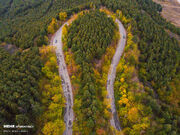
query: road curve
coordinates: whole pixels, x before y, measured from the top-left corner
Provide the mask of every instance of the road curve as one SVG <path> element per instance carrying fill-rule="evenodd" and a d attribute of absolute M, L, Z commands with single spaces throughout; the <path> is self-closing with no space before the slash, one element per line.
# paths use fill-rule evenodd
<path fill-rule="evenodd" d="M 120 40 L 118 42 L 117 48 L 112 60 L 109 71 L 108 75 L 107 86 L 108 96 L 106 96 L 110 99 L 111 103 L 111 108 L 112 116 L 110 120 L 111 126 L 113 126 L 115 129 L 120 131 L 121 129 L 120 123 L 119 120 L 116 109 L 114 95 L 114 83 L 116 75 L 116 68 L 122 55 L 126 42 L 126 31 L 122 23 L 117 19 L 116 18 L 116 23 L 118 24 L 120 36 Z"/>
<path fill-rule="evenodd" d="M 66 22 L 55 34 L 51 40 L 51 45 L 55 46 L 56 48 L 56 52 L 57 60 L 59 68 L 59 74 L 61 77 L 62 81 L 62 85 L 64 93 L 64 95 L 66 99 L 66 107 L 65 111 L 64 120 L 66 124 L 66 130 L 64 131 L 64 135 L 72 135 L 72 126 L 74 117 L 73 112 L 73 99 L 72 88 L 66 65 L 65 63 L 63 51 L 62 46 L 63 46 L 62 39 L 62 29 L 65 24 L 67 24 Z M 115 129 L 120 130 L 122 130 L 121 129 L 117 113 L 115 105 L 114 94 L 114 83 L 116 75 L 116 68 L 118 64 L 124 49 L 126 42 L 126 31 L 121 22 L 117 19 L 116 18 L 116 23 L 118 23 L 119 29 L 119 30 L 121 37 L 118 43 L 118 45 L 114 56 L 113 57 L 112 61 L 108 75 L 107 85 L 108 97 L 111 101 L 111 107 L 112 117 L 110 121 L 111 124 Z"/>
<path fill-rule="evenodd" d="M 56 47 L 56 51 L 57 61 L 59 68 L 59 74 L 61 78 L 62 82 L 62 86 L 64 93 L 64 95 L 66 99 L 66 106 L 65 110 L 64 121 L 66 125 L 66 128 L 63 135 L 72 135 L 72 126 L 74 117 L 73 112 L 73 97 L 72 88 L 69 76 L 65 62 L 64 57 L 63 51 L 62 34 L 62 29 L 65 24 L 67 24 L 68 23 L 64 23 L 54 35 L 51 40 L 51 45 L 55 46 Z"/>

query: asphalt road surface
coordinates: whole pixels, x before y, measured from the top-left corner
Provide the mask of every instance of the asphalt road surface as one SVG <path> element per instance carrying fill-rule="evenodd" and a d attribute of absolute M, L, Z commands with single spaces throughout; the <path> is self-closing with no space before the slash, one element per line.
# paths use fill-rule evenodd
<path fill-rule="evenodd" d="M 61 78 L 62 82 L 63 92 L 64 90 L 64 95 L 66 99 L 66 107 L 65 112 L 64 119 L 66 126 L 66 128 L 64 132 L 64 135 L 72 135 L 72 126 L 74 117 L 73 112 L 73 97 L 72 88 L 70 80 L 67 69 L 64 58 L 63 49 L 62 50 L 63 45 L 62 40 L 62 29 L 65 24 L 67 24 L 66 22 L 55 34 L 51 40 L 51 45 L 55 46 L 56 47 L 56 51 L 57 61 L 59 68 L 59 74 Z"/>
<path fill-rule="evenodd" d="M 116 75 L 116 68 L 123 53 L 124 48 L 126 43 L 126 31 L 122 23 L 117 19 L 116 18 L 116 23 L 118 23 L 120 36 L 121 36 L 119 41 L 118 42 L 117 48 L 114 56 L 113 57 L 110 68 L 108 75 L 107 85 L 108 97 L 109 98 L 110 98 L 111 103 L 111 107 L 112 117 L 110 121 L 111 125 L 112 126 L 116 129 L 120 131 L 121 129 L 120 123 L 119 120 L 116 109 L 114 95 L 114 83 Z"/>

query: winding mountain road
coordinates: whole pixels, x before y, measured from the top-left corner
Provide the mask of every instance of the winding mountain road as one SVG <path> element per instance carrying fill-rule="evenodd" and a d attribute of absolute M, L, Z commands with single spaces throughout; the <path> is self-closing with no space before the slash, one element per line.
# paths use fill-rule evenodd
<path fill-rule="evenodd" d="M 110 68 L 108 75 L 107 85 L 108 97 L 110 99 L 111 103 L 111 107 L 112 117 L 110 121 L 112 127 L 113 126 L 115 129 L 120 131 L 121 129 L 119 120 L 116 109 L 114 95 L 114 83 L 116 75 L 116 68 L 122 55 L 126 42 L 126 31 L 122 23 L 117 19 L 116 18 L 116 23 L 118 23 L 120 36 L 121 36 L 119 42 L 118 40 L 118 45 L 114 56 L 113 57 Z"/>
<path fill-rule="evenodd" d="M 64 135 L 72 135 L 72 126 L 74 117 L 73 110 L 73 96 L 71 82 L 68 73 L 64 58 L 64 56 L 62 46 L 63 46 L 62 39 L 62 29 L 65 24 L 67 24 L 66 22 L 55 34 L 51 40 L 51 45 L 55 46 L 56 47 L 56 51 L 57 61 L 59 68 L 59 75 L 61 76 L 63 91 L 64 91 L 64 95 L 66 99 L 66 107 L 65 112 L 64 119 L 66 126 L 66 130 L 64 131 Z"/>
<path fill-rule="evenodd" d="M 74 117 L 73 110 L 73 99 L 72 88 L 66 65 L 65 63 L 63 51 L 62 46 L 63 46 L 62 39 L 62 29 L 65 24 L 67 24 L 66 22 L 55 34 L 51 40 L 51 45 L 55 46 L 56 48 L 56 52 L 57 60 L 59 68 L 59 74 L 61 77 L 62 81 L 62 85 L 64 93 L 64 95 L 66 99 L 66 106 L 64 120 L 66 124 L 66 130 L 64 131 L 64 135 L 72 135 L 72 126 Z M 124 49 L 126 42 L 126 31 L 121 22 L 117 19 L 116 18 L 116 23 L 118 23 L 119 28 L 119 32 L 121 36 L 120 40 L 119 40 L 117 48 L 114 56 L 113 57 L 112 61 L 108 75 L 107 85 L 108 97 L 111 101 L 111 107 L 112 117 L 110 121 L 111 125 L 112 126 L 116 129 L 120 131 L 121 129 L 117 113 L 115 105 L 114 92 L 114 83 L 116 75 L 116 68 L 118 64 Z"/>

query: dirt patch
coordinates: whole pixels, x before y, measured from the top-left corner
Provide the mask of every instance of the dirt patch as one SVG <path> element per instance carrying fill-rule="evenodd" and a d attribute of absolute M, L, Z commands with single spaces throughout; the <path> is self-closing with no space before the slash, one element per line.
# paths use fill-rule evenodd
<path fill-rule="evenodd" d="M 174 37 L 178 42 L 180 47 L 180 36 L 171 32 L 172 31 L 167 30 L 165 31 L 171 36 L 169 37 Z"/>
<path fill-rule="evenodd" d="M 15 45 L 9 44 L 4 44 L 0 45 L 0 47 L 1 47 L 5 49 L 5 50 L 11 54 L 15 53 L 18 49 Z"/>
<path fill-rule="evenodd" d="M 152 0 L 155 2 L 161 4 L 161 5 L 163 8 L 162 12 L 161 13 L 162 16 L 168 20 L 166 21 L 168 21 L 172 22 L 175 26 L 180 27 L 180 2 L 179 4 L 177 0 Z"/>

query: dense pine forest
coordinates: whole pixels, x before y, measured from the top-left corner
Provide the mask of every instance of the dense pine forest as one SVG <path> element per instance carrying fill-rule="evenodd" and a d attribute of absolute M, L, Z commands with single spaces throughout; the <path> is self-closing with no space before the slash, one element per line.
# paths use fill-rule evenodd
<path fill-rule="evenodd" d="M 49 22 L 50 22 L 52 17 L 57 18 L 58 18 L 58 13 L 65 10 L 66 11 L 70 14 L 74 12 L 77 12 L 83 8 L 89 7 L 91 1 L 87 0 L 70 1 L 64 0 L 47 0 L 49 1 L 41 0 L 37 0 L 39 1 L 33 0 L 28 0 L 24 1 L 16 0 L 1 0 L 0 3 L 0 30 L 1 28 L 0 35 L 0 41 L 4 41 L 10 43 L 15 44 L 19 47 L 24 49 L 28 48 L 37 44 L 40 39 L 40 42 L 44 42 L 46 34 L 47 34 L 47 26 Z"/>
<path fill-rule="evenodd" d="M 41 71 L 42 63 L 40 59 L 38 48 L 32 48 L 25 52 L 18 52 L 15 54 L 11 55 L 4 50 L 4 49 L 0 47 L 0 94 L 1 92 L 0 101 L 0 124 L 2 125 L 11 123 L 14 124 L 34 124 L 36 120 L 36 117 L 40 115 L 41 110 L 40 93 L 38 89 L 38 81 L 41 76 Z"/>
<path fill-rule="evenodd" d="M 0 0 L 0 134 L 5 135 L 9 133 L 2 133 L 4 124 L 27 125 L 34 125 L 34 128 L 28 130 L 30 135 L 61 135 L 66 128 L 64 118 L 66 103 L 62 86 L 63 82 L 58 72 L 58 63 L 55 52 L 55 48 L 49 46 L 52 35 L 61 27 L 64 22 L 72 18 L 72 23 L 63 27 L 63 49 L 67 68 L 73 88 L 74 102 L 73 108 L 75 117 L 72 126 L 73 130 L 73 134 L 88 135 L 109 135 L 114 134 L 137 135 L 141 134 L 148 135 L 176 135 L 180 134 L 180 71 L 180 43 L 165 31 L 168 30 L 180 37 L 180 28 L 175 27 L 171 22 L 167 22 L 160 14 L 162 7 L 151 0 L 27 0 L 23 1 L 17 0 Z M 110 102 L 107 98 L 107 78 L 113 56 L 116 50 L 116 46 L 120 37 L 115 19 L 119 19 L 123 24 L 126 29 L 127 35 L 126 47 L 117 67 L 117 72 L 114 84 L 115 105 L 122 130 L 121 132 L 115 131 L 110 124 L 110 119 L 112 115 L 110 109 Z M 6 44 L 11 44 L 19 48 L 13 53 L 9 53 Z"/>

